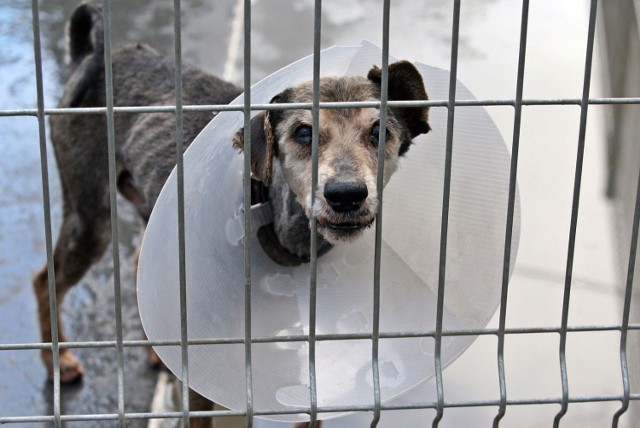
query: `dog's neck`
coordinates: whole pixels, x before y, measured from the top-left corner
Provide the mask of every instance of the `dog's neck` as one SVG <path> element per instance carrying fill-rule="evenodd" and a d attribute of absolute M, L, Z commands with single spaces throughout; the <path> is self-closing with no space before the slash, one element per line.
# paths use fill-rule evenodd
<path fill-rule="evenodd" d="M 311 238 L 308 219 L 302 207 L 296 200 L 295 194 L 291 190 L 286 182 L 279 166 L 274 165 L 272 185 L 268 188 L 255 181 L 253 188 L 253 199 L 257 202 L 262 202 L 268 197 L 273 207 L 274 223 L 264 226 L 258 230 L 258 238 L 261 245 L 270 258 L 280 265 L 293 266 L 308 262 L 310 258 Z M 316 242 L 318 255 L 322 255 L 330 249 L 331 245 L 318 234 Z"/>

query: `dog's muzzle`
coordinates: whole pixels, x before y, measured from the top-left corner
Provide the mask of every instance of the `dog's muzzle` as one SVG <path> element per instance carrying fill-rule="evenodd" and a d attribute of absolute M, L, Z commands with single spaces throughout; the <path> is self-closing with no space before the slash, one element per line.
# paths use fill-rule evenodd
<path fill-rule="evenodd" d="M 327 230 L 333 231 L 334 236 L 342 238 L 355 236 L 354 234 L 371 225 L 375 219 L 365 203 L 369 195 L 368 189 L 366 185 L 363 181 L 343 181 L 333 180 L 325 183 L 323 193 L 324 199 L 330 210 L 325 216 L 319 214 L 318 219 L 319 225 Z M 326 239 L 330 237 L 325 234 Z"/>
<path fill-rule="evenodd" d="M 323 196 L 333 211 L 340 213 L 353 212 L 359 210 L 368 195 L 368 190 L 365 182 L 355 181 L 348 182 L 338 181 L 330 181 L 325 184 Z"/>

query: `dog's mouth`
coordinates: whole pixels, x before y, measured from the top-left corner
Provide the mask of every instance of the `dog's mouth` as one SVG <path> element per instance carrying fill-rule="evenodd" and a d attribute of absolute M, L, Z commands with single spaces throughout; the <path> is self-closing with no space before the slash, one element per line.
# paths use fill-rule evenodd
<path fill-rule="evenodd" d="M 340 230 L 354 230 L 359 229 L 363 226 L 361 224 L 349 222 L 344 222 L 346 223 L 327 223 L 326 226 L 327 227 L 331 229 Z"/>
<path fill-rule="evenodd" d="M 306 213 L 309 220 L 314 214 L 317 221 L 318 231 L 328 242 L 334 245 L 351 242 L 361 236 L 363 232 L 374 224 L 377 210 L 371 208 L 376 208 L 375 204 L 370 203 L 358 210 L 342 212 L 337 212 L 328 207 L 323 204 L 318 203 L 315 210 L 308 209 Z"/>
<path fill-rule="evenodd" d="M 326 218 L 322 217 L 317 218 L 319 226 L 332 230 L 339 231 L 356 231 L 371 227 L 371 226 L 375 220 L 375 216 L 365 221 L 344 221 L 336 222 L 330 221 Z"/>

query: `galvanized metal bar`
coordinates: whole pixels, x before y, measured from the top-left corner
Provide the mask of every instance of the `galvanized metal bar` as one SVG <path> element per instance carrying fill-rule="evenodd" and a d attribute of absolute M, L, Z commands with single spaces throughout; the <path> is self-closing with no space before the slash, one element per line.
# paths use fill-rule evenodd
<path fill-rule="evenodd" d="M 189 361 L 188 338 L 188 321 L 186 271 L 186 247 L 185 224 L 184 189 L 184 168 L 183 155 L 184 149 L 182 95 L 182 54 L 181 31 L 181 5 L 180 0 L 174 0 L 173 5 L 174 43 L 174 68 L 175 128 L 177 187 L 178 247 L 179 289 L 180 331 L 181 366 L 181 412 L 182 426 L 189 428 Z"/>
<path fill-rule="evenodd" d="M 379 424 L 381 413 L 381 398 L 379 364 L 380 303 L 380 293 L 381 256 L 384 174 L 386 135 L 389 67 L 389 36 L 390 14 L 390 0 L 385 0 L 383 4 L 383 34 L 381 69 L 380 114 L 378 146 L 377 185 L 378 212 L 376 218 L 374 268 L 372 347 L 372 367 L 374 398 L 374 408 L 371 428 L 375 428 Z"/>
<path fill-rule="evenodd" d="M 121 301 L 121 282 L 119 252 L 119 236 L 117 203 L 115 131 L 113 106 L 114 108 L 114 101 L 113 78 L 111 48 L 111 7 L 110 0 L 103 0 L 104 40 L 105 79 L 105 90 L 108 150 L 108 168 L 112 251 L 114 282 L 116 328 L 116 350 L 118 389 L 118 425 L 122 427 L 126 426 L 124 414 L 124 363 Z"/>
<path fill-rule="evenodd" d="M 506 411 L 507 395 L 504 354 L 507 307 L 509 286 L 509 279 L 511 264 L 511 255 L 517 183 L 517 173 L 520 137 L 522 112 L 522 102 L 527 40 L 529 4 L 529 0 L 523 0 L 522 4 L 520 38 L 518 69 L 517 76 L 512 146 L 507 214 L 504 250 L 502 285 L 500 307 L 498 337 L 498 366 L 500 397 L 500 403 L 498 413 L 494 419 L 493 426 L 497 428 Z"/>
<path fill-rule="evenodd" d="M 496 336 L 500 333 L 498 328 L 488 328 L 486 329 L 472 329 L 442 330 L 442 337 L 476 336 Z M 568 326 L 566 330 L 568 333 L 603 332 L 623 332 L 623 325 L 596 325 Z M 505 328 L 505 335 L 517 335 L 558 334 L 562 331 L 560 327 L 536 327 L 526 328 Z M 58 349 L 116 348 L 116 341 L 61 342 Z M 380 339 L 435 337 L 435 330 L 426 330 L 424 331 L 394 331 L 378 333 Z M 373 336 L 371 333 L 351 333 L 349 334 L 316 334 L 316 341 L 359 340 L 372 340 Z M 244 337 L 232 337 L 228 338 L 208 339 L 189 339 L 186 343 L 190 346 L 236 344 L 244 344 Z M 276 337 L 272 336 L 256 337 L 251 338 L 253 343 L 307 342 L 309 335 L 286 335 Z M 180 346 L 180 340 L 123 340 L 123 347 L 174 346 Z M 19 350 L 51 349 L 51 343 L 12 343 L 8 344 L 0 344 L 0 351 Z M 640 330 L 640 325 L 631 323 L 627 327 L 628 331 Z"/>
<path fill-rule="evenodd" d="M 253 424 L 254 407 L 253 390 L 252 361 L 252 323 L 251 286 L 252 282 L 251 273 L 251 234 L 247 232 L 252 230 L 251 221 L 251 112 L 251 0 L 244 0 L 244 56 L 243 60 L 244 84 L 243 112 L 244 116 L 244 159 L 243 182 L 244 206 L 244 232 L 243 242 L 244 246 L 245 302 L 244 313 L 245 330 L 244 335 L 246 398 L 246 427 L 251 428 Z"/>
<path fill-rule="evenodd" d="M 309 366 L 310 416 L 310 427 L 314 428 L 317 424 L 318 408 L 318 400 L 316 370 L 316 332 L 317 310 L 317 217 L 312 213 L 310 224 L 310 270 L 309 293 L 309 347 Z M 313 93 L 311 110 L 312 116 L 312 171 L 311 194 L 311 206 L 313 207 L 315 203 L 318 181 L 318 160 L 319 132 L 320 126 L 319 122 L 320 86 L 320 72 L 321 22 L 322 0 L 314 0 L 314 22 L 313 45 L 313 74 L 312 89 Z"/>
<path fill-rule="evenodd" d="M 434 409 L 439 406 L 439 402 L 401 403 L 392 403 L 382 405 L 381 411 L 415 410 Z M 147 412 L 145 413 L 125 413 L 125 420 L 166 419 L 178 419 L 182 417 L 182 412 Z M 50 423 L 54 421 L 54 416 L 22 416 L 0 417 L 0 424 L 7 424 Z M 118 413 L 105 414 L 61 415 L 62 422 L 81 421 L 95 421 L 118 420 Z M 494 407 L 499 405 L 499 400 L 477 400 L 473 401 L 444 402 L 444 408 L 471 408 Z M 570 403 L 602 403 L 622 401 L 623 395 L 595 395 L 574 397 L 569 398 Z M 558 404 L 562 401 L 561 397 L 554 398 L 544 397 L 545 398 L 510 400 L 506 401 L 508 406 L 520 406 Z M 354 411 L 369 412 L 373 411 L 373 405 L 360 405 L 356 406 L 334 406 L 318 407 L 319 411 L 327 413 L 341 413 Z M 284 415 L 292 415 L 311 410 L 303 408 L 293 409 L 259 409 L 254 412 L 255 416 Z M 246 412 L 225 410 L 205 411 L 192 412 L 192 416 L 207 416 L 216 417 L 245 416 Z M 633 401 L 640 401 L 640 394 L 631 394 L 629 398 Z"/>
<path fill-rule="evenodd" d="M 579 130 L 579 134 L 575 175 L 571 219 L 569 235 L 567 262 L 563 300 L 559 350 L 562 390 L 562 397 L 561 408 L 554 419 L 554 428 L 559 427 L 562 418 L 568 410 L 569 396 L 566 355 L 567 329 L 572 281 L 573 266 L 577 225 L 579 210 L 580 194 L 585 143 L 589 93 L 590 89 L 595 29 L 597 10 L 597 0 L 591 0 L 588 35 L 585 62 L 585 66 Z"/>
<path fill-rule="evenodd" d="M 444 392 L 441 355 L 442 351 L 442 338 L 446 274 L 446 266 L 449 208 L 451 184 L 452 158 L 456 92 L 460 12 L 460 0 L 454 0 L 451 51 L 451 65 L 449 79 L 449 96 L 446 145 L 443 199 L 441 223 L 438 288 L 437 297 L 436 324 L 434 358 L 438 404 L 432 424 L 433 428 L 437 427 L 443 416 L 444 410 Z"/>
<path fill-rule="evenodd" d="M 624 302 L 622 324 L 620 343 L 620 359 L 623 389 L 623 396 L 620 409 L 614 414 L 612 425 L 614 428 L 618 427 L 620 418 L 628 410 L 631 396 L 629 373 L 627 358 L 627 348 L 628 330 L 630 315 L 630 311 L 633 291 L 635 267 L 637 256 L 638 239 L 640 219 L 640 170 L 639 170 L 634 213 L 630 246 Z"/>
<path fill-rule="evenodd" d="M 36 78 L 37 100 L 37 112 L 42 190 L 43 194 L 43 207 L 48 280 L 49 301 L 51 329 L 51 345 L 53 364 L 53 416 L 52 421 L 55 427 L 61 427 L 60 363 L 59 356 L 59 340 L 58 311 L 56 297 L 55 275 L 51 221 L 51 214 L 48 161 L 47 155 L 45 115 L 41 47 L 39 9 L 38 0 L 32 0 L 32 21 L 34 56 Z"/>
<path fill-rule="evenodd" d="M 120 106 L 114 107 L 114 112 L 119 114 L 126 113 L 175 113 L 175 106 L 166 105 L 164 106 Z M 86 108 L 52 108 L 43 110 L 45 116 L 55 115 L 106 114 L 106 107 L 88 107 Z M 489 106 L 515 106 L 516 101 L 509 99 L 483 99 L 479 100 L 456 100 L 454 104 L 457 107 Z M 362 108 L 372 108 L 380 106 L 378 101 L 351 101 L 347 102 L 320 102 L 319 109 Z M 582 99 L 566 98 L 559 99 L 523 99 L 521 105 L 526 106 L 571 105 L 581 106 Z M 388 107 L 400 108 L 405 107 L 448 107 L 449 101 L 433 99 L 425 101 L 388 101 Z M 243 105 L 187 105 L 183 106 L 183 112 L 222 111 L 243 111 Z M 312 103 L 261 104 L 257 103 L 251 105 L 251 111 L 263 110 L 312 109 Z M 640 104 L 640 98 L 589 98 L 588 105 L 619 105 Z M 25 116 L 38 117 L 38 109 L 5 109 L 0 111 L 0 117 Z"/>

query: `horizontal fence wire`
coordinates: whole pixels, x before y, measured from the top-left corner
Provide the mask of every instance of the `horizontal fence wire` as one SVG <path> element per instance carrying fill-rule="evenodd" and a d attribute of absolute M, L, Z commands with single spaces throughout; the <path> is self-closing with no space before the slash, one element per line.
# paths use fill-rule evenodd
<path fill-rule="evenodd" d="M 493 400 L 480 400 L 431 402 L 397 403 L 385 403 L 380 406 L 380 411 L 434 410 L 440 407 L 445 409 L 464 408 L 495 407 L 500 406 L 500 399 Z M 573 396 L 568 399 L 569 404 L 620 402 L 625 399 L 625 395 L 595 395 L 593 396 Z M 178 419 L 182 417 L 182 412 L 133 412 L 124 414 L 125 420 L 158 419 Z M 552 405 L 562 404 L 563 397 L 546 397 L 544 398 L 520 399 L 507 399 L 507 406 Z M 374 405 L 357 405 L 353 406 L 317 406 L 318 413 L 372 412 L 376 409 Z M 117 413 L 103 413 L 105 414 L 65 415 L 60 416 L 61 422 L 84 421 L 118 420 L 119 416 Z M 254 409 L 252 415 L 257 416 L 290 415 L 312 412 L 310 407 L 297 407 L 293 409 Z M 54 421 L 54 416 L 17 416 L 15 417 L 0 417 L 0 424 L 17 423 L 44 423 Z M 216 411 L 192 411 L 189 415 L 198 417 L 205 416 L 218 417 L 247 416 L 245 411 L 218 410 Z M 640 393 L 628 395 L 630 401 L 640 401 Z"/>
<path fill-rule="evenodd" d="M 508 106 L 515 107 L 518 100 L 512 99 L 482 99 L 480 100 L 455 100 L 452 105 L 459 107 L 475 107 L 479 106 L 492 107 Z M 564 106 L 582 106 L 584 103 L 582 99 L 572 98 L 561 98 L 557 99 L 522 99 L 521 106 L 548 106 L 553 105 Z M 117 106 L 113 108 L 114 113 L 175 113 L 177 107 L 170 105 L 164 106 Z M 244 104 L 224 105 L 213 104 L 209 105 L 184 105 L 181 109 L 185 112 L 201 112 L 244 111 Z M 346 101 L 344 102 L 320 102 L 318 106 L 321 109 L 363 108 L 380 108 L 380 101 Z M 106 107 L 89 107 L 87 108 L 54 108 L 44 109 L 44 115 L 49 116 L 53 115 L 84 114 L 106 114 Z M 313 103 L 289 103 L 267 104 L 254 103 L 249 106 L 251 111 L 264 110 L 313 109 Z M 391 108 L 430 107 L 449 107 L 449 100 L 409 101 L 391 101 L 387 104 Z M 617 105 L 640 104 L 640 97 L 626 97 L 620 98 L 600 97 L 598 98 L 589 98 L 585 103 L 591 105 Z M 38 109 L 0 109 L 0 116 L 38 116 Z"/>
<path fill-rule="evenodd" d="M 38 119 L 39 127 L 44 206 L 45 232 L 51 302 L 52 342 L 0 344 L 0 351 L 51 350 L 54 356 L 53 414 L 44 416 L 0 416 L 0 423 L 52 423 L 56 426 L 73 421 L 118 421 L 121 426 L 132 420 L 176 418 L 188 426 L 188 417 L 246 417 L 246 425 L 251 428 L 253 416 L 309 414 L 313 426 L 319 413 L 373 412 L 372 426 L 376 426 L 382 411 L 429 409 L 437 411 L 432 426 L 437 426 L 446 408 L 496 407 L 498 411 L 493 424 L 498 425 L 508 406 L 551 404 L 561 406 L 554 422 L 557 427 L 571 403 L 621 402 L 621 407 L 612 418 L 615 427 L 631 401 L 640 401 L 640 394 L 630 392 L 626 344 L 629 331 L 640 331 L 640 324 L 629 323 L 629 312 L 633 283 L 633 270 L 637 245 L 640 199 L 636 200 L 623 319 L 621 324 L 568 326 L 568 311 L 572 281 L 572 265 L 579 205 L 582 160 L 588 107 L 592 105 L 623 105 L 640 104 L 640 97 L 589 97 L 597 1 L 591 0 L 583 92 L 582 98 L 522 99 L 528 0 L 523 0 L 519 62 L 516 94 L 515 99 L 455 100 L 455 88 L 457 61 L 457 35 L 459 31 L 460 1 L 456 0 L 453 15 L 450 99 L 421 101 L 388 101 L 383 95 L 381 101 L 351 102 L 320 102 L 318 91 L 321 1 L 315 0 L 314 43 L 314 95 L 312 103 L 252 104 L 250 96 L 250 54 L 251 0 L 244 0 L 245 28 L 245 97 L 243 103 L 234 105 L 181 105 L 181 73 L 176 73 L 175 105 L 157 106 L 114 106 L 111 82 L 109 0 L 105 0 L 105 45 L 107 106 L 91 108 L 45 108 L 43 98 L 42 71 L 38 0 L 32 0 L 34 47 L 38 103 L 36 109 L 1 109 L 0 117 L 32 116 Z M 250 267 L 245 278 L 246 326 L 245 336 L 219 339 L 189 339 L 187 334 L 184 244 L 184 196 L 182 162 L 182 114 L 192 112 L 242 111 L 245 116 L 245 133 L 250 131 L 249 120 L 251 111 L 265 110 L 305 109 L 312 111 L 317 126 L 319 109 L 360 108 L 398 108 L 421 107 L 447 108 L 449 112 L 447 131 L 447 161 L 443 210 L 438 311 L 443 309 L 445 288 L 447 217 L 455 107 L 513 107 L 515 112 L 508 220 L 505 241 L 504 270 L 509 272 L 510 248 L 520 123 L 523 106 L 557 106 L 581 107 L 580 132 L 566 275 L 562 325 L 555 327 L 506 328 L 507 282 L 503 280 L 499 328 L 445 330 L 440 321 L 433 330 L 380 332 L 375 322 L 371 333 L 345 334 L 315 334 L 315 307 L 310 307 L 310 326 L 308 335 L 253 337 L 251 333 Z M 108 119 L 110 175 L 115 171 L 113 120 L 115 114 L 138 114 L 143 113 L 176 114 L 176 147 L 177 157 L 181 256 L 180 261 L 181 313 L 181 340 L 123 340 L 120 304 L 120 286 L 117 221 L 112 221 L 114 269 L 114 286 L 116 294 L 116 340 L 59 342 L 51 225 L 45 126 L 45 116 L 94 114 L 105 115 Z M 125 412 L 123 349 L 131 347 L 164 346 L 181 347 L 183 356 L 182 375 L 188 380 L 188 347 L 218 344 L 245 344 L 247 376 L 247 405 L 245 411 L 189 411 L 187 383 L 182 389 L 182 409 L 175 412 Z M 309 342 L 310 406 L 288 410 L 255 408 L 252 401 L 251 344 L 284 342 Z M 314 377 L 315 364 L 312 350 L 316 342 L 338 340 L 372 340 L 373 401 L 371 405 L 351 406 L 318 406 Z M 118 413 L 63 415 L 61 409 L 59 350 L 112 348 L 117 349 Z M 437 402 L 381 403 L 376 345 L 380 339 L 422 338 L 433 338 L 435 343 Z M 460 336 L 497 336 L 499 341 L 498 362 L 500 397 L 494 400 L 446 401 L 438 352 L 443 338 Z M 504 367 L 504 342 L 507 335 L 556 334 L 561 338 L 560 350 L 562 390 L 561 397 L 542 397 L 526 399 L 510 399 L 507 394 Z M 569 333 L 621 332 L 620 353 L 623 394 L 578 396 L 570 396 L 564 347 Z M 175 70 L 181 70 L 180 1 L 174 0 Z M 383 86 L 386 82 L 389 7 L 386 0 L 383 15 Z M 115 179 L 113 175 L 109 180 L 112 211 L 112 219 L 117 218 Z M 312 250 L 311 291 L 315 291 L 316 255 Z M 315 133 L 314 188 L 317 184 L 317 151 L 318 137 Z M 375 286 L 374 308 L 379 308 L 379 277 Z M 376 238 L 376 271 L 380 269 L 378 236 Z M 314 240 L 315 222 L 313 218 L 311 232 Z M 249 210 L 245 208 L 246 221 L 250 222 Z M 251 158 L 245 161 L 245 176 Z M 250 266 L 250 254 L 244 263 Z M 250 134 L 245 140 L 245 144 L 250 144 Z M 378 186 L 382 203 L 382 186 Z M 244 155 L 250 156 L 250 145 Z M 637 189 L 640 196 L 640 175 Z"/>
<path fill-rule="evenodd" d="M 565 329 L 568 333 L 609 332 L 616 331 L 616 332 L 640 330 L 640 324 L 618 325 L 569 326 Z M 485 329 L 473 329 L 443 330 L 441 334 L 444 337 L 476 336 L 499 336 L 502 332 L 497 328 L 487 328 Z M 435 338 L 436 330 L 426 330 L 424 331 L 408 331 L 380 332 L 378 336 L 382 339 L 426 338 Z M 116 348 L 116 341 L 67 341 L 59 343 L 59 349 L 69 348 L 73 349 L 94 348 Z M 504 335 L 551 334 L 558 334 L 562 332 L 562 327 L 523 327 L 519 328 L 508 328 L 504 330 Z M 276 343 L 299 342 L 308 340 L 308 335 L 283 335 L 277 336 L 252 337 L 251 343 L 255 344 L 262 343 Z M 372 340 L 374 336 L 370 333 L 355 333 L 351 334 L 316 334 L 316 341 L 359 340 Z M 187 341 L 188 346 L 231 344 L 245 344 L 245 337 L 227 337 L 229 338 L 191 339 Z M 174 346 L 180 346 L 181 342 L 177 340 L 122 340 L 123 347 Z M 52 343 L 33 342 L 28 343 L 0 344 L 0 351 L 18 350 L 51 349 Z"/>

